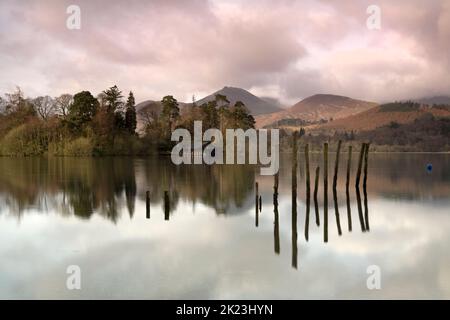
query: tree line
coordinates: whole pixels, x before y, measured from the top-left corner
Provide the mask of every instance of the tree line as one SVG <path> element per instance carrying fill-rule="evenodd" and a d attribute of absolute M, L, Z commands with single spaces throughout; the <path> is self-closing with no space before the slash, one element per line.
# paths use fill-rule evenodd
<path fill-rule="evenodd" d="M 27 98 L 19 87 L 13 92 L 0 97 L 0 155 L 39 155 L 43 154 L 77 156 L 108 155 L 130 155 L 169 151 L 173 144 L 170 140 L 172 129 L 185 128 L 192 132 L 194 120 L 203 120 L 203 130 L 210 128 L 241 128 L 246 129 L 254 127 L 255 122 L 243 103 L 238 101 L 232 106 L 226 96 L 218 95 L 213 100 L 198 106 L 195 101 L 181 109 L 177 100 L 171 95 L 163 97 L 161 101 L 156 103 L 157 108 L 144 108 L 137 114 L 133 92 L 129 92 L 126 98 L 115 84 L 94 97 L 89 91 L 82 91 L 75 94 L 63 94 L 57 97 L 41 96 L 34 98 Z M 138 116 L 143 124 L 139 135 L 137 132 Z"/>

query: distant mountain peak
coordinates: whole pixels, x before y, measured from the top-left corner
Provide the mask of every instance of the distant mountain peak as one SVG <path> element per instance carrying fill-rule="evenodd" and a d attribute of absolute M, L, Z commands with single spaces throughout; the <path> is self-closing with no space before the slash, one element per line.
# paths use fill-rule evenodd
<path fill-rule="evenodd" d="M 256 96 L 250 92 L 244 89 L 237 87 L 228 86 L 224 86 L 223 88 L 197 101 L 197 106 L 207 102 L 214 100 L 217 94 L 225 95 L 229 99 L 231 106 L 238 101 L 243 102 L 252 115 L 257 115 L 266 114 L 276 112 L 281 109 L 267 101 Z"/>

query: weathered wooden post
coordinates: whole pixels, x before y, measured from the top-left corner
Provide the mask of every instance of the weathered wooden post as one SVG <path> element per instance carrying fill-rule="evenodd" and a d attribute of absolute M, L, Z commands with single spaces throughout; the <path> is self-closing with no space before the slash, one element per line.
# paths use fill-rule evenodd
<path fill-rule="evenodd" d="M 356 190 L 357 202 L 358 210 L 358 214 L 361 227 L 362 232 L 366 232 L 364 219 L 362 211 L 361 198 L 359 186 L 355 188 Z"/>
<path fill-rule="evenodd" d="M 274 176 L 274 196 L 274 204 L 278 205 L 278 194 L 279 178 L 279 173 L 277 172 Z"/>
<path fill-rule="evenodd" d="M 361 171 L 362 167 L 363 157 L 365 152 L 365 148 L 366 144 L 364 143 L 362 143 L 359 157 L 357 173 L 355 183 L 355 187 L 359 187 L 360 181 Z"/>
<path fill-rule="evenodd" d="M 370 145 L 370 143 L 368 143 L 365 145 L 364 162 L 364 172 L 363 185 L 364 189 L 367 185 L 367 181 L 368 163 L 368 157 Z"/>
<path fill-rule="evenodd" d="M 165 220 L 169 220 L 170 212 L 170 206 L 169 193 L 168 191 L 164 191 L 164 212 Z"/>
<path fill-rule="evenodd" d="M 293 134 L 293 151 L 292 162 L 293 160 L 292 167 L 292 217 L 291 222 L 292 226 L 292 267 L 297 269 L 297 256 L 298 252 L 297 243 L 297 137 L 298 133 L 296 130 Z"/>
<path fill-rule="evenodd" d="M 259 223 L 259 214 L 258 205 L 259 197 L 258 182 L 255 182 L 255 226 L 258 227 Z"/>
<path fill-rule="evenodd" d="M 349 190 L 350 176 L 351 167 L 352 153 L 352 146 L 350 145 L 348 149 L 348 157 L 347 166 L 346 185 L 346 199 L 347 209 L 348 227 L 348 231 L 351 232 L 352 230 L 352 220 L 351 215 L 350 196 Z"/>
<path fill-rule="evenodd" d="M 280 248 L 279 227 L 279 223 L 278 202 L 278 187 L 279 177 L 277 172 L 274 176 L 274 193 L 273 197 L 274 211 L 274 250 L 276 254 L 280 254 Z"/>
<path fill-rule="evenodd" d="M 324 143 L 324 148 L 323 152 L 324 158 L 324 242 L 328 242 L 328 143 Z"/>
<path fill-rule="evenodd" d="M 343 234 L 342 233 L 340 222 L 340 217 L 338 205 L 337 194 L 337 183 L 338 175 L 339 161 L 341 145 L 341 140 L 339 140 L 338 143 L 336 154 L 335 164 L 333 182 L 333 195 L 335 211 L 336 221 L 339 236 Z"/>
<path fill-rule="evenodd" d="M 357 197 L 358 211 L 359 218 L 361 226 L 361 229 L 364 233 L 366 230 L 365 223 L 362 211 L 361 199 L 359 187 L 360 181 L 361 171 L 363 159 L 365 154 L 366 145 L 364 142 L 361 147 L 360 155 L 359 157 L 357 175 L 355 183 L 356 193 Z"/>
<path fill-rule="evenodd" d="M 298 133 L 299 132 L 295 131 L 293 133 L 292 157 L 292 187 L 293 189 L 297 189 L 297 151 L 298 153 L 297 142 Z"/>
<path fill-rule="evenodd" d="M 305 238 L 307 242 L 309 238 L 309 228 L 310 208 L 310 176 L 309 155 L 309 146 L 307 143 L 305 146 L 305 160 L 306 180 L 306 209 L 305 224 L 305 228 L 304 233 L 305 231 Z"/>
<path fill-rule="evenodd" d="M 298 238 L 297 231 L 297 196 L 296 191 L 294 188 L 292 191 L 292 217 L 291 221 L 292 233 L 292 267 L 296 269 L 297 269 L 298 263 L 298 257 L 297 236 Z"/>
<path fill-rule="evenodd" d="M 364 162 L 364 170 L 363 187 L 364 203 L 365 213 L 364 218 L 365 216 L 365 225 L 366 231 L 370 231 L 369 220 L 368 206 L 367 189 L 367 181 L 368 161 L 368 156 L 370 144 L 369 142 L 367 145 L 366 143 Z"/>
<path fill-rule="evenodd" d="M 146 218 L 149 219 L 150 219 L 150 191 L 146 191 Z"/>
<path fill-rule="evenodd" d="M 319 177 L 320 173 L 320 167 L 317 167 L 315 171 L 315 176 L 314 195 L 314 203 L 315 207 L 316 225 L 319 226 L 320 226 L 320 222 L 319 209 L 317 196 L 318 196 Z"/>

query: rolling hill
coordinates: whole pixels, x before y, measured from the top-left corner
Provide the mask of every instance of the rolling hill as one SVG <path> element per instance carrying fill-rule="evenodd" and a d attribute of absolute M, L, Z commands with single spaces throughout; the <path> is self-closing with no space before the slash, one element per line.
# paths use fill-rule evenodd
<path fill-rule="evenodd" d="M 348 97 L 328 94 L 317 94 L 304 99 L 287 109 L 271 114 L 256 116 L 256 126 L 259 128 L 277 123 L 279 121 L 289 119 L 296 119 L 308 122 L 315 123 L 321 121 L 326 121 L 343 118 L 365 111 L 376 106 L 376 103 L 353 99 Z"/>
<path fill-rule="evenodd" d="M 381 127 L 390 125 L 411 123 L 418 119 L 430 114 L 437 118 L 441 118 L 450 117 L 450 108 L 440 107 L 434 107 L 426 105 L 401 103 L 392 103 L 390 104 L 380 105 L 360 113 L 326 123 L 313 126 L 308 130 L 315 132 L 321 131 L 326 132 L 361 131 L 369 131 Z"/>

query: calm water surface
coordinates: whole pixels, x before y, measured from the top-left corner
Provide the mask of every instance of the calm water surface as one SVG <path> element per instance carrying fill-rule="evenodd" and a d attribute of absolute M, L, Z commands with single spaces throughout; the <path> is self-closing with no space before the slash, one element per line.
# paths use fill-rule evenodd
<path fill-rule="evenodd" d="M 22 159 L 0 158 L 0 298 L 58 299 L 87 298 L 227 299 L 304 298 L 450 298 L 450 154 L 370 154 L 366 194 L 361 187 L 359 204 L 354 185 L 357 153 L 353 154 L 349 201 L 352 230 L 350 232 L 345 184 L 347 156 L 342 153 L 336 197 L 342 235 L 338 234 L 332 187 L 335 155 L 330 153 L 328 201 L 328 243 L 324 243 L 323 163 L 319 154 L 313 154 L 311 161 L 311 181 L 313 194 L 315 167 L 321 166 L 318 197 L 320 226 L 316 225 L 314 202 L 311 198 L 309 226 L 309 241 L 305 241 L 306 193 L 303 155 L 299 160 L 296 216 L 292 209 L 291 170 L 290 155 L 285 155 L 281 161 L 278 207 L 278 214 L 274 213 L 273 196 L 274 177 L 258 176 L 259 169 L 252 166 L 173 166 L 168 158 L 26 158 Z M 82 290 L 66 290 L 66 270 L 69 265 L 80 265 L 82 277 Z M 381 290 L 367 290 L 367 268 L 372 265 L 380 266 L 381 274 Z M 255 227 L 255 181 L 259 183 L 262 205 Z M 146 218 L 146 190 L 150 191 L 150 219 Z M 169 204 L 164 206 L 164 193 L 168 190 Z M 427 163 L 433 164 L 432 172 L 427 171 Z"/>

